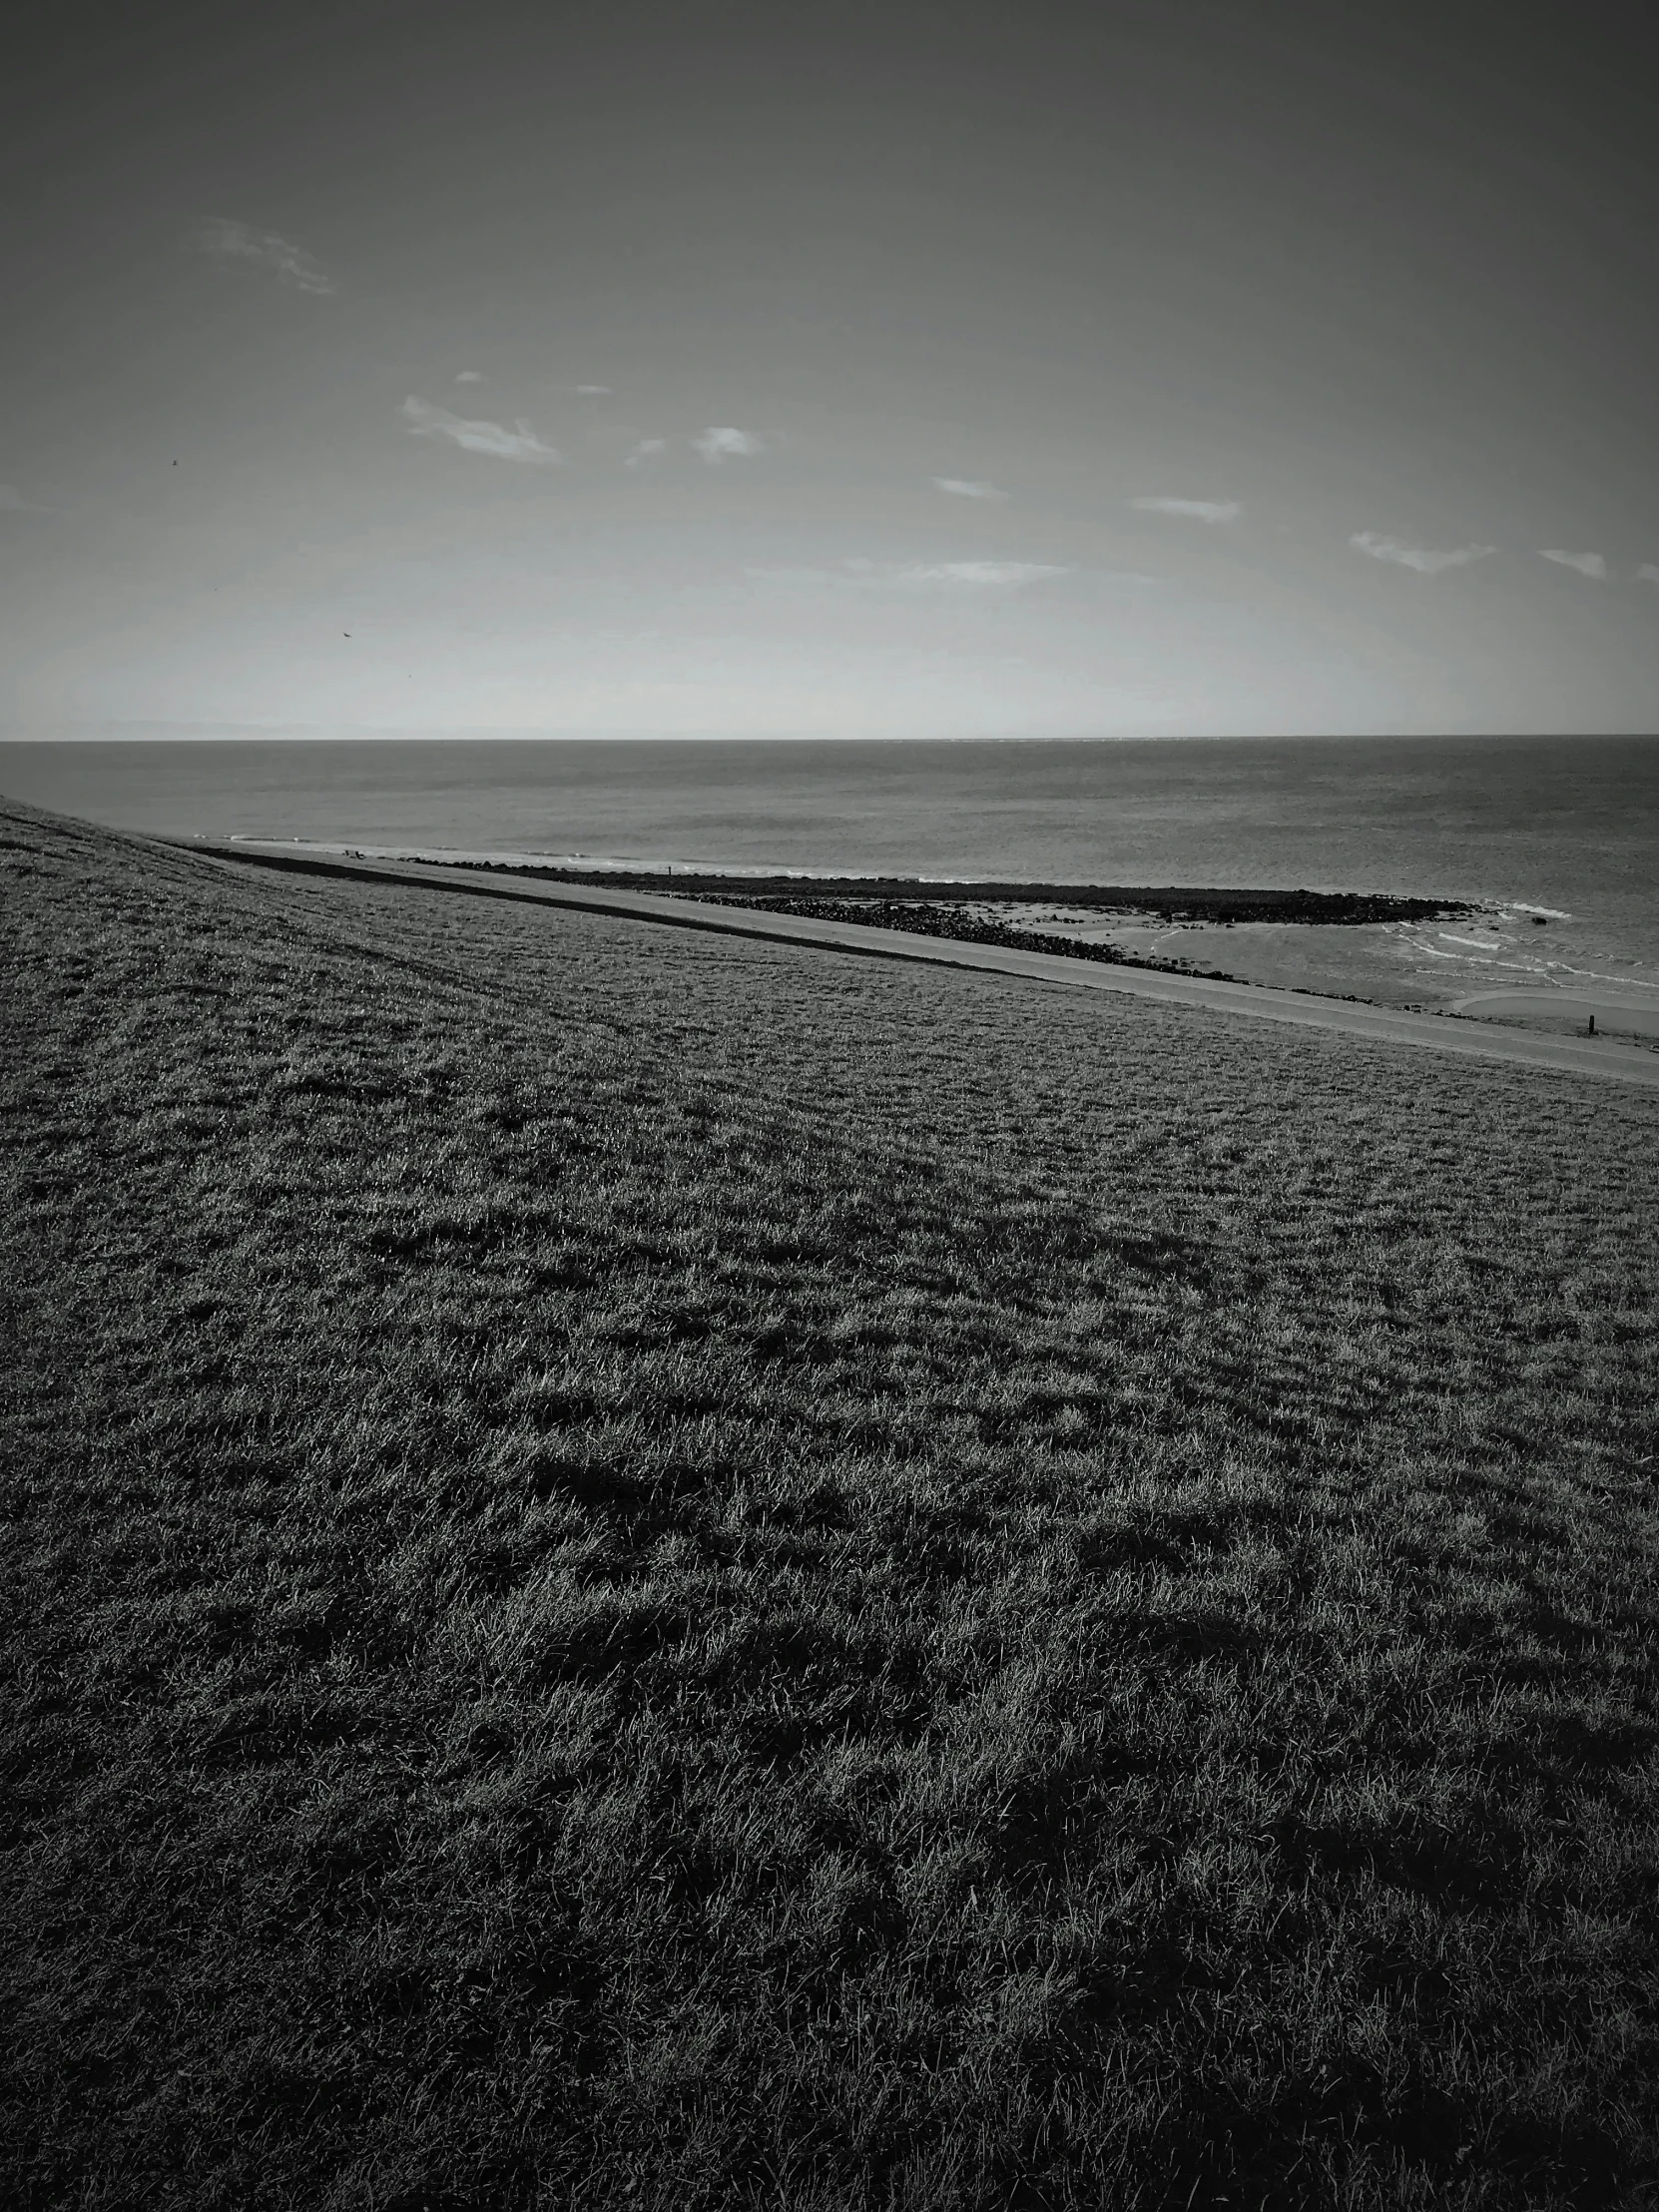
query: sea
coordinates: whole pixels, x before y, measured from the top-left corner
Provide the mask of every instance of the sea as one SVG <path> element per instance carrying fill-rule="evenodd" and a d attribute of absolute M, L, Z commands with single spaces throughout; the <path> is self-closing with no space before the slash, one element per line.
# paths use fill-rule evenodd
<path fill-rule="evenodd" d="M 1659 737 L 1083 741 L 730 741 L 541 738 L 455 732 L 431 737 L 27 739 L 0 743 L 0 793 L 52 810 L 143 832 L 459 856 L 522 857 L 614 865 L 1134 885 L 1249 886 L 1407 893 L 1471 902 L 1477 918 L 1346 933 L 1331 955 L 1367 997 L 1442 1004 L 1469 990 L 1569 985 L 1659 1006 Z M 1312 987 L 1335 987 L 1314 939 L 1240 928 L 1228 938 L 1234 971 L 1281 982 L 1300 956 Z"/>

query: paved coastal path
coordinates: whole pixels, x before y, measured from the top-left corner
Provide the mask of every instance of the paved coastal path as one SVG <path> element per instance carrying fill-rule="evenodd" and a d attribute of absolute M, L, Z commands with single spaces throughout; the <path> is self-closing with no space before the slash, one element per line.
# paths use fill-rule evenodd
<path fill-rule="evenodd" d="M 176 839 L 184 849 L 234 863 L 360 880 L 385 880 L 470 895 L 510 899 L 688 928 L 1030 978 L 1054 985 L 1106 991 L 1509 1064 L 1525 1065 L 1659 1089 L 1659 1053 L 1609 1039 L 1531 1034 L 1449 1016 L 1422 1014 L 1267 986 L 1236 983 L 844 922 L 774 913 L 648 892 L 428 862 L 296 849 L 291 845 Z"/>

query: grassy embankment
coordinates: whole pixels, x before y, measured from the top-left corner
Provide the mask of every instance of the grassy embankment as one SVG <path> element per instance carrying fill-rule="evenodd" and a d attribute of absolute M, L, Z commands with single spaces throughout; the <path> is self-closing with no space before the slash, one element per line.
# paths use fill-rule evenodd
<path fill-rule="evenodd" d="M 4 818 L 4 1777 L 0 2195 L 18 2206 L 1035 2205 L 1634 2205 L 1658 2170 L 1655 1895 L 1659 1105 L 1637 1093 L 1007 982 L 383 886 L 258 877 L 12 812 Z"/>

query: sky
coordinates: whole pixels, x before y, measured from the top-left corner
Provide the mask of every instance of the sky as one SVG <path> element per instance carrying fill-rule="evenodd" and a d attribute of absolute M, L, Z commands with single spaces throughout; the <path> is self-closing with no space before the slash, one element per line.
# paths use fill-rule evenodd
<path fill-rule="evenodd" d="M 1166 0 L 829 7 L 297 0 L 275 6 L 15 4 L 0 110 L 0 729 L 13 736 L 123 728 L 942 737 L 1655 730 L 1659 717 L 1659 163 L 1651 148 L 1652 10 Z"/>

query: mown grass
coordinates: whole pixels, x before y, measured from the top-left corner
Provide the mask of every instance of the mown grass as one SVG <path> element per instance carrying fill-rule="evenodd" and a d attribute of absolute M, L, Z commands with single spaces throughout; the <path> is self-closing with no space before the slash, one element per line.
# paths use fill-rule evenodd
<path fill-rule="evenodd" d="M 385 886 L 274 880 L 4 810 L 4 1782 L 0 2187 L 19 2206 L 1033 2206 L 1641 2204 L 1656 2178 L 1656 1104 L 1640 1093 L 1042 987 Z"/>

